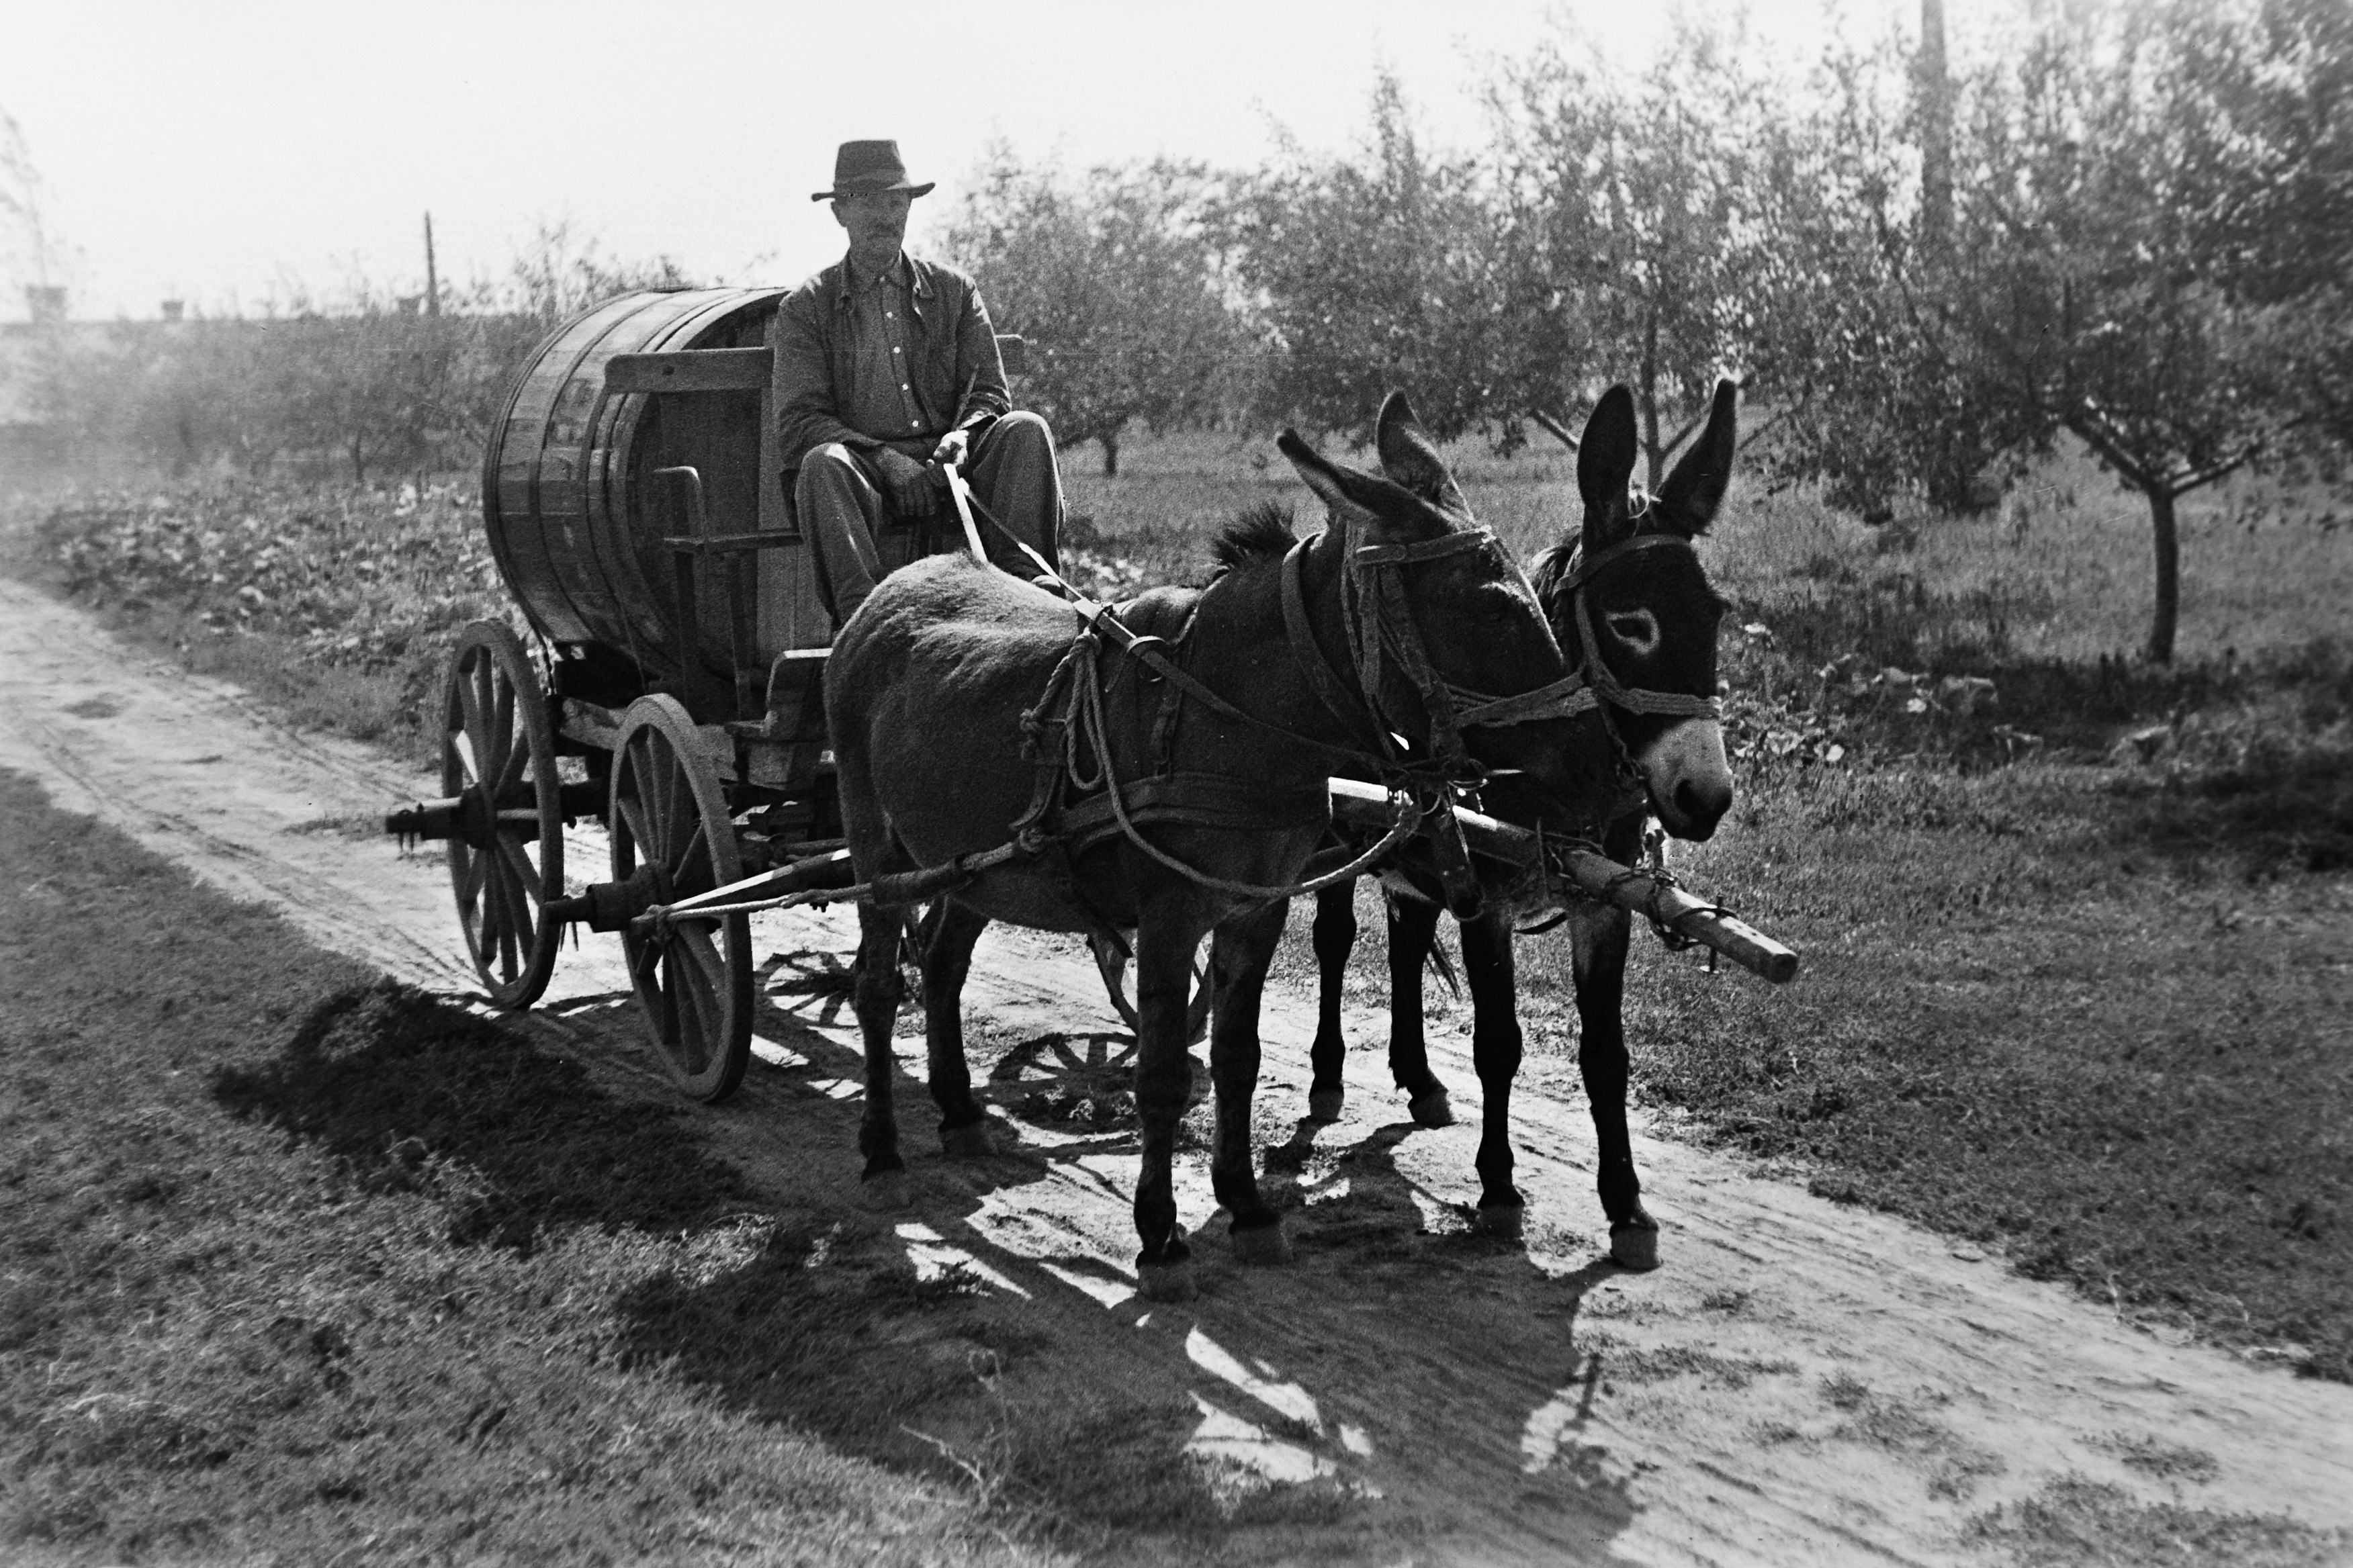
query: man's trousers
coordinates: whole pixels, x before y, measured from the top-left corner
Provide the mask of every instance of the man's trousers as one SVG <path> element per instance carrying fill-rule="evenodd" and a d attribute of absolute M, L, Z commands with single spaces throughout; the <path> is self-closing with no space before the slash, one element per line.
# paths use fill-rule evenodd
<path fill-rule="evenodd" d="M 797 521 L 812 550 L 819 595 L 839 627 L 849 620 L 891 565 L 880 541 L 894 514 L 889 493 L 881 484 L 879 470 L 855 449 L 831 442 L 806 455 L 794 489 Z M 1012 412 L 997 418 L 971 447 L 964 471 L 974 494 L 1003 525 L 1057 566 L 1062 499 L 1053 440 L 1046 421 L 1031 412 Z M 919 520 L 921 535 L 936 550 L 964 548 L 961 527 L 943 489 L 934 515 Z M 1026 581 L 1037 574 L 1033 564 L 985 521 L 978 525 L 990 560 Z M 921 543 L 911 553 L 926 552 Z"/>

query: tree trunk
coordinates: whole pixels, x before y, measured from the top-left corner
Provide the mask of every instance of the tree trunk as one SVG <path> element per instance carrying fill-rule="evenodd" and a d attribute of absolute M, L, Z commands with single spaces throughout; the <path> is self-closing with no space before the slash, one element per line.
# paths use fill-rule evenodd
<path fill-rule="evenodd" d="M 1643 351 L 1640 370 L 1641 384 L 1641 411 L 1645 421 L 1641 441 L 1646 458 L 1647 490 L 1655 496 L 1662 481 L 1663 454 L 1661 448 L 1657 399 L 1658 367 L 1657 363 L 1658 310 L 1653 307 L 1647 311 Z"/>
<path fill-rule="evenodd" d="M 1102 434 L 1097 437 L 1103 451 L 1103 459 L 1102 472 L 1105 478 L 1116 478 L 1118 473 L 1119 437 L 1116 432 Z"/>
<path fill-rule="evenodd" d="M 2160 485 L 2146 490 L 2151 511 L 2155 553 L 2155 603 L 2147 654 L 2153 662 L 2168 665 L 2173 658 L 2178 624 L 2179 590 L 2179 542 L 2175 504 L 2178 493 Z"/>

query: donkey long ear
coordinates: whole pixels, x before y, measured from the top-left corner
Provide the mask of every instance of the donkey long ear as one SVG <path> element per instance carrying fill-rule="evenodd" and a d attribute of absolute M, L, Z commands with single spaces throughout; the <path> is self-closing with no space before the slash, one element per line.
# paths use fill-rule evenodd
<path fill-rule="evenodd" d="M 1703 531 L 1715 517 L 1726 490 L 1737 445 L 1737 382 L 1725 377 L 1717 383 L 1706 427 L 1663 481 L 1658 500 L 1663 522 L 1687 538 Z"/>
<path fill-rule="evenodd" d="M 1588 553 L 1631 533 L 1632 522 L 1628 499 L 1629 487 L 1640 453 L 1633 399 L 1628 388 L 1619 384 L 1604 394 L 1588 418 L 1578 449 L 1577 478 L 1585 507 L 1584 540 Z"/>
<path fill-rule="evenodd" d="M 1373 512 L 1368 498 L 1352 492 L 1352 480 L 1358 488 L 1369 480 L 1369 476 L 1359 476 L 1325 459 L 1292 429 L 1286 427 L 1277 437 L 1277 448 L 1293 465 L 1313 491 L 1335 513 L 1366 516 Z"/>
<path fill-rule="evenodd" d="M 1366 542 L 1398 543 L 1451 531 L 1447 517 L 1391 479 L 1326 460 L 1293 432 L 1286 429 L 1278 438 L 1278 447 L 1337 519 L 1354 521 L 1363 529 Z"/>
<path fill-rule="evenodd" d="M 1376 447 L 1384 470 L 1392 480 L 1421 499 L 1446 510 L 1469 515 L 1467 500 L 1439 454 L 1435 444 L 1418 420 L 1404 393 L 1393 391 L 1384 402 L 1377 425 Z"/>

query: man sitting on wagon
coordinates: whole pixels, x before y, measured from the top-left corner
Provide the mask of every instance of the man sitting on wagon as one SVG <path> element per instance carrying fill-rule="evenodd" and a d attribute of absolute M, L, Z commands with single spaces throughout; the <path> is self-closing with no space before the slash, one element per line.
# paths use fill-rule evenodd
<path fill-rule="evenodd" d="M 886 521 L 941 522 L 924 531 L 934 548 L 962 548 L 962 532 L 927 462 L 957 464 L 989 512 L 1050 562 L 1056 562 L 1062 500 L 1053 442 L 1046 423 L 1035 414 L 1012 412 L 992 324 L 973 279 L 955 268 L 909 255 L 901 247 L 912 201 L 934 188 L 910 181 L 894 141 L 857 141 L 840 145 L 832 188 L 817 193 L 849 235 L 848 255 L 799 286 L 782 303 L 776 323 L 773 397 L 785 468 L 797 468 L 794 499 L 799 524 L 812 545 L 820 594 L 839 626 L 848 621 L 886 570 L 877 541 Z M 984 521 L 982 538 L 994 562 L 1028 579 L 1037 569 Z"/>

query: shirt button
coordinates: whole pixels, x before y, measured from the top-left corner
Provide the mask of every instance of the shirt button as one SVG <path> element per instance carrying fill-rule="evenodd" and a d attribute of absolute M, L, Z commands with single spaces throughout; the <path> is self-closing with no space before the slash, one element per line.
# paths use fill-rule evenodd
<path fill-rule="evenodd" d="M 906 391 L 911 390 L 910 384 L 902 383 L 902 390 Z"/>
<path fill-rule="evenodd" d="M 902 349 L 898 347 L 894 346 L 892 350 L 894 355 L 902 353 Z"/>

